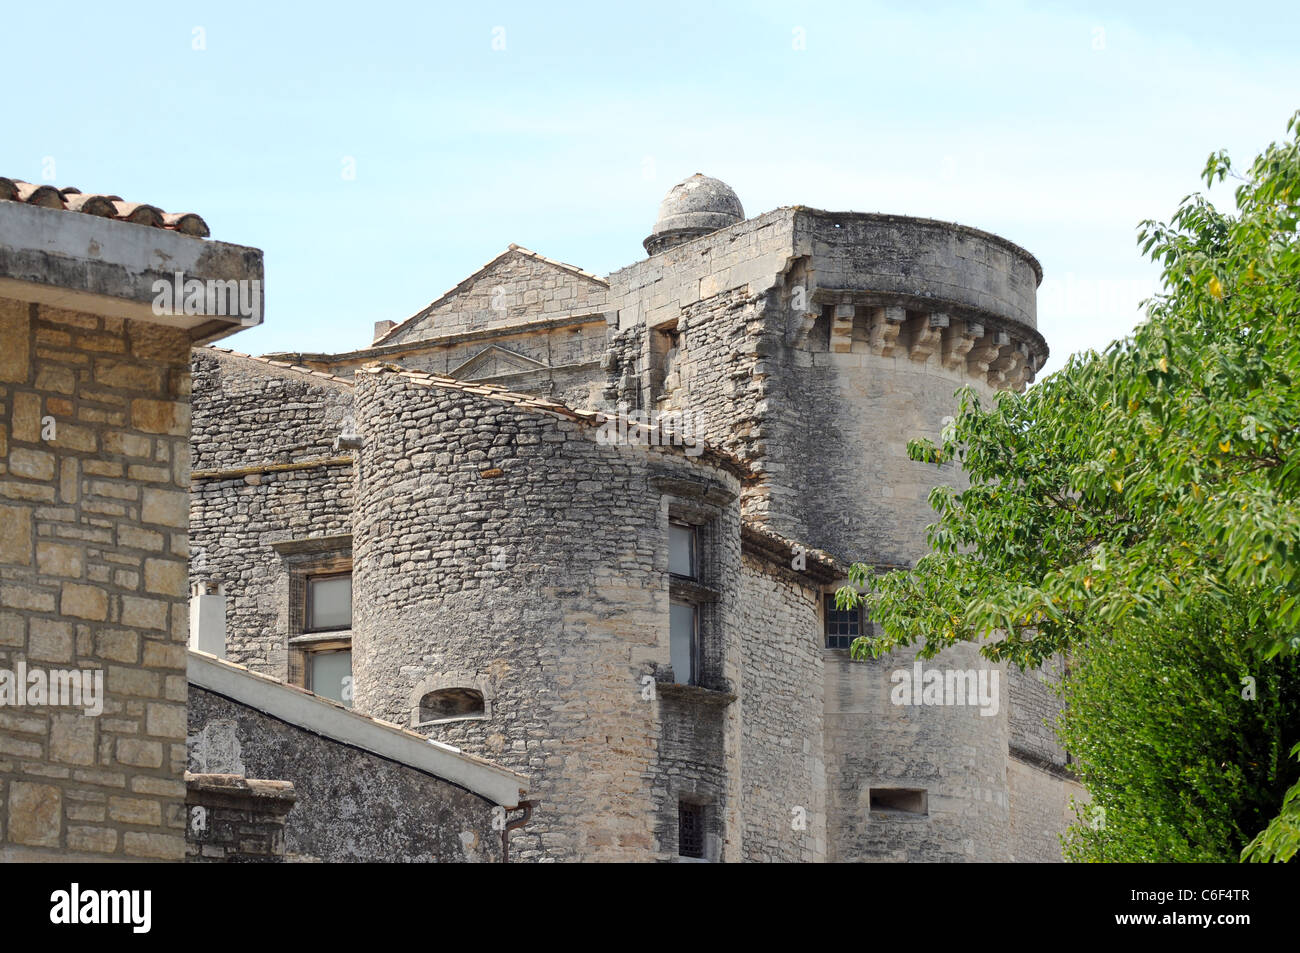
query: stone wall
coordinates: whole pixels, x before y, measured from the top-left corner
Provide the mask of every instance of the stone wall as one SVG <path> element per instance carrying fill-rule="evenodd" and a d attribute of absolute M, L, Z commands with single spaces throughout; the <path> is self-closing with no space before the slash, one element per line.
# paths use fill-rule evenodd
<path fill-rule="evenodd" d="M 1085 805 L 1090 800 L 1084 788 L 1078 783 L 1013 757 L 1008 761 L 1007 778 L 1010 802 L 1009 862 L 1048 863 L 1061 861 L 1061 834 L 1076 821 L 1073 804 Z"/>
<path fill-rule="evenodd" d="M 607 318 L 601 313 L 538 319 L 499 330 L 483 330 L 446 334 L 407 343 L 368 348 L 336 355 L 287 354 L 282 357 L 343 377 L 350 377 L 360 367 L 376 361 L 398 362 L 404 367 L 459 379 L 488 381 L 511 390 L 548 396 L 574 408 L 589 409 L 595 406 L 605 379 L 600 363 L 606 349 Z"/>
<path fill-rule="evenodd" d="M 223 773 L 291 782 L 298 799 L 284 821 L 284 852 L 329 862 L 500 862 L 501 854 L 500 832 L 493 829 L 493 804 L 485 798 L 415 768 L 327 738 L 192 684 L 189 691 L 190 768 L 197 773 Z M 191 829 L 190 840 L 201 845 L 204 841 Z"/>
<path fill-rule="evenodd" d="M 747 861 L 813 862 L 826 860 L 827 844 L 823 703 L 824 675 L 819 635 L 821 628 L 820 589 L 766 560 L 747 554 L 743 563 L 741 621 L 744 630 L 741 697 L 743 732 L 743 859 Z"/>
<path fill-rule="evenodd" d="M 505 328 L 533 322 L 541 317 L 604 312 L 608 286 L 602 279 L 546 259 L 524 249 L 513 247 L 383 339 L 383 344 L 401 344 L 455 333 L 492 328 Z"/>
<path fill-rule="evenodd" d="M 999 236 L 953 223 L 893 215 L 831 212 L 800 208 L 793 216 L 792 241 L 798 253 L 810 255 L 817 289 L 850 289 L 925 298 L 954 313 L 977 312 L 1024 333 L 1036 326 L 1036 289 L 1042 278 L 1041 266 L 1027 251 Z"/>
<path fill-rule="evenodd" d="M 914 652 L 904 651 L 874 661 L 852 662 L 846 650 L 824 650 L 826 674 L 825 714 L 828 775 L 828 824 L 832 861 L 1007 861 L 1009 806 L 1006 775 L 1008 714 L 1005 702 L 1005 671 L 977 658 L 972 646 L 958 646 L 923 664 L 925 670 L 989 667 L 1000 672 L 1001 701 L 997 715 L 983 715 L 978 707 L 892 704 L 893 671 L 912 672 Z M 928 803 L 924 814 L 873 811 L 869 794 L 874 787 L 925 790 Z"/>
<path fill-rule="evenodd" d="M 281 862 L 285 860 L 285 817 L 293 808 L 297 793 L 290 782 L 258 779 L 250 780 L 234 774 L 187 774 L 187 860 L 191 862 L 214 863 Z"/>
<path fill-rule="evenodd" d="M 193 417 L 193 470 L 205 471 L 290 462 L 303 459 L 327 458 L 334 455 L 333 442 L 351 418 L 351 388 L 346 382 L 328 376 L 305 373 L 215 348 L 198 348 L 193 351 L 194 410 Z"/>
<path fill-rule="evenodd" d="M 740 683 L 735 601 L 740 547 L 736 476 L 670 449 L 600 444 L 590 423 L 490 394 L 440 386 L 407 375 L 385 372 L 357 375 L 357 409 L 363 440 L 354 531 L 354 671 L 356 708 L 402 724 L 528 775 L 539 806 L 534 823 L 517 838 L 519 859 L 641 860 L 676 854 L 675 830 L 672 844 L 654 843 L 680 793 L 713 797 L 720 851 L 738 849 L 739 725 L 726 697 Z M 672 506 L 711 509 L 716 611 L 706 646 L 704 698 L 663 701 L 654 684 L 669 671 L 667 524 Z M 422 724 L 417 713 L 422 693 L 457 682 L 484 693 L 483 716 Z M 701 706 L 712 706 L 714 727 L 661 750 L 660 737 L 686 738 L 687 722 Z"/>
<path fill-rule="evenodd" d="M 225 587 L 228 659 L 282 679 L 290 678 L 291 567 L 274 545 L 292 540 L 346 537 L 350 530 L 354 480 L 350 458 L 333 449 L 333 440 L 351 423 L 352 387 L 333 379 L 288 370 L 206 348 L 194 351 L 195 384 L 194 432 L 196 471 L 190 502 L 191 582 L 219 579 Z"/>
<path fill-rule="evenodd" d="M 95 857 L 178 860 L 184 856 L 185 643 L 188 632 L 186 569 L 189 473 L 189 337 L 181 330 L 0 299 L 0 624 L 0 670 L 65 670 L 101 674 L 105 693 L 102 714 L 87 716 L 85 707 L 0 706 L 0 859 Z"/>
<path fill-rule="evenodd" d="M 1057 771 L 1067 766 L 1067 755 L 1057 738 L 1055 729 L 1064 706 L 1060 688 L 1064 667 L 1060 656 L 1045 661 L 1039 669 L 1023 672 L 1012 667 L 1007 675 L 1010 703 L 1010 743 L 1012 750 L 1024 760 L 1039 763 Z"/>

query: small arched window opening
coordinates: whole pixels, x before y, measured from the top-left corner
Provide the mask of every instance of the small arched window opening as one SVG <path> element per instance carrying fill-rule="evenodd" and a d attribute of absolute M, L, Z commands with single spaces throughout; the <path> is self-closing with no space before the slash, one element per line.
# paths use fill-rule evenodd
<path fill-rule="evenodd" d="M 459 687 L 441 689 L 428 693 L 421 698 L 419 709 L 419 721 L 429 722 L 464 718 L 485 717 L 484 697 L 481 691 L 471 688 Z"/>

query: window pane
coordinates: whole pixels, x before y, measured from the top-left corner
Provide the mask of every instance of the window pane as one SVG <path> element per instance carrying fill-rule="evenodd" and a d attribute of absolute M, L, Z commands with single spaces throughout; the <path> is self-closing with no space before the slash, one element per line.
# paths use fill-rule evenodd
<path fill-rule="evenodd" d="M 694 527 L 670 523 L 669 530 L 670 553 L 669 568 L 671 573 L 690 578 L 696 578 L 695 557 L 695 548 L 696 532 Z"/>
<path fill-rule="evenodd" d="M 862 634 L 861 614 L 860 608 L 841 611 L 835 608 L 835 596 L 829 594 L 825 597 L 826 647 L 843 649 L 850 648 L 852 643 Z"/>
<path fill-rule="evenodd" d="M 351 691 L 348 692 L 348 699 L 344 698 L 344 684 L 350 684 L 352 668 L 352 651 L 312 652 L 309 657 L 311 670 L 311 690 L 317 694 L 341 702 L 347 707 L 351 707 Z"/>
<path fill-rule="evenodd" d="M 694 684 L 696 674 L 694 670 L 696 619 L 696 608 L 692 605 L 673 602 L 670 606 L 670 657 L 675 681 L 680 684 Z"/>
<path fill-rule="evenodd" d="M 312 630 L 350 628 L 352 620 L 351 574 L 333 576 L 312 578 L 308 580 L 309 624 Z"/>

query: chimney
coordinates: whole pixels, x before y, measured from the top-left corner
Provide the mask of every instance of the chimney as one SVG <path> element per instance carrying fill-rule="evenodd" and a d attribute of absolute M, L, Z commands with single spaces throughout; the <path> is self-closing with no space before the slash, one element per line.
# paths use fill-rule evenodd
<path fill-rule="evenodd" d="M 226 658 L 226 597 L 223 584 L 217 579 L 204 579 L 193 584 L 190 605 L 190 629 L 189 648 L 211 654 L 222 659 Z"/>
<path fill-rule="evenodd" d="M 397 323 L 396 321 L 388 320 L 374 322 L 374 335 L 372 343 L 376 342 L 390 331 Z"/>

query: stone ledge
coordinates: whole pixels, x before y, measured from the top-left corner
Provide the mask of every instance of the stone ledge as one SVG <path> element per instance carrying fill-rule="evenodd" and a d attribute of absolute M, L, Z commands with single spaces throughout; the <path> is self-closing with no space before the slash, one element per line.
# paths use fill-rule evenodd
<path fill-rule="evenodd" d="M 187 788 L 186 804 L 193 806 L 218 807 L 262 812 L 281 816 L 289 812 L 298 798 L 292 782 L 280 780 L 248 779 L 240 775 L 228 774 L 197 774 L 186 771 L 184 777 Z"/>
<path fill-rule="evenodd" d="M 706 688 L 702 686 L 685 684 L 673 682 L 656 682 L 655 690 L 658 695 L 671 698 L 714 706 L 724 707 L 737 700 L 737 695 L 729 692 Z"/>

